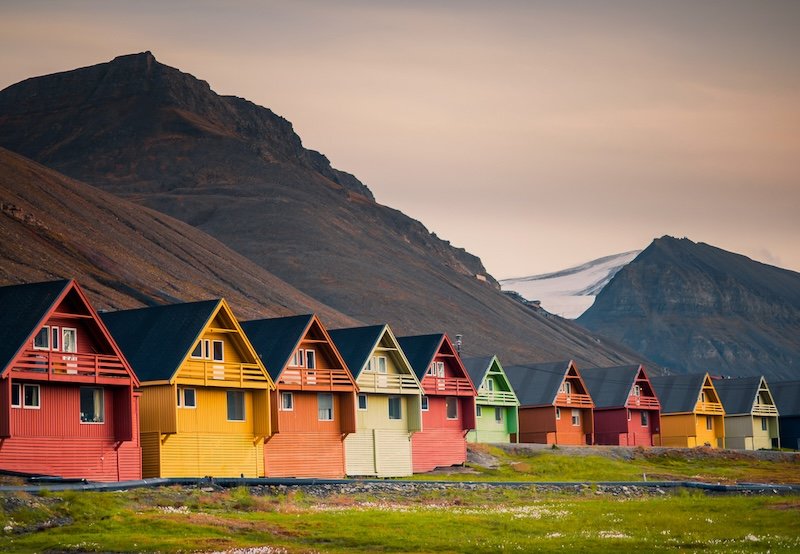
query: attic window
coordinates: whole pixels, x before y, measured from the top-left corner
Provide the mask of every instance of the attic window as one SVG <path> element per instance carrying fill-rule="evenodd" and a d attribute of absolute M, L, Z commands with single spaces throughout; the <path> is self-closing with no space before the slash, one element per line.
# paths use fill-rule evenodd
<path fill-rule="evenodd" d="M 220 362 L 224 361 L 224 344 L 222 340 L 215 340 L 212 342 L 213 348 L 213 361 L 218 361 Z"/>
<path fill-rule="evenodd" d="M 493 392 L 494 390 L 494 380 L 490 378 L 486 381 L 487 390 L 490 392 Z"/>
<path fill-rule="evenodd" d="M 195 359 L 211 359 L 211 341 L 208 339 L 200 339 L 191 354 L 191 357 Z"/>
<path fill-rule="evenodd" d="M 43 350 L 50 350 L 50 326 L 43 326 L 34 337 L 33 345 L 34 349 Z"/>
<path fill-rule="evenodd" d="M 315 360 L 315 351 L 310 349 L 305 351 L 306 363 L 306 367 L 310 369 L 314 369 L 316 367 Z"/>
<path fill-rule="evenodd" d="M 641 388 L 639 384 L 633 386 L 633 396 L 641 396 Z"/>
<path fill-rule="evenodd" d="M 387 364 L 385 356 L 375 356 L 370 359 L 368 369 L 375 372 L 383 374 L 387 374 Z"/>

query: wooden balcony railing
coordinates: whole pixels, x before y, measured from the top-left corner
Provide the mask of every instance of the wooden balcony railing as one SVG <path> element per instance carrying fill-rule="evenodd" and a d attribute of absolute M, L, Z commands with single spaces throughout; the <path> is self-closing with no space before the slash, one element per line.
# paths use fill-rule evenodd
<path fill-rule="evenodd" d="M 720 403 L 698 402 L 695 409 L 696 413 L 709 414 L 717 414 L 724 415 L 724 409 Z"/>
<path fill-rule="evenodd" d="M 264 384 L 268 382 L 257 364 L 245 363 L 233 363 L 205 360 L 190 360 L 186 361 L 181 371 L 181 378 L 188 383 L 202 384 L 204 386 L 230 386 L 232 382 L 237 383 L 242 387 L 249 385 L 255 388 L 264 388 Z"/>
<path fill-rule="evenodd" d="M 512 392 L 504 391 L 497 391 L 479 390 L 476 402 L 479 403 L 495 404 L 500 405 L 514 405 L 518 404 L 517 398 Z"/>
<path fill-rule="evenodd" d="M 409 375 L 395 374 L 386 374 L 371 372 L 363 372 L 359 377 L 357 381 L 358 386 L 361 391 L 373 391 L 403 393 L 419 393 L 419 387 L 414 378 Z"/>
<path fill-rule="evenodd" d="M 14 365 L 12 371 L 18 373 L 25 373 L 29 377 L 35 379 L 39 378 L 50 380 L 76 380 L 85 382 L 90 381 L 98 382 L 104 380 L 129 380 L 130 376 L 117 356 L 93 354 L 69 353 L 54 351 L 41 351 L 31 350 L 23 353 Z"/>
<path fill-rule="evenodd" d="M 472 395 L 474 390 L 469 379 L 465 378 L 426 376 L 422 383 L 425 395 Z"/>
<path fill-rule="evenodd" d="M 757 415 L 778 415 L 778 412 L 776 406 L 769 404 L 762 404 L 756 403 L 753 407 L 752 414 Z"/>
<path fill-rule="evenodd" d="M 660 403 L 656 397 L 648 396 L 642 396 L 630 395 L 628 399 L 627 406 L 630 407 L 637 407 L 657 409 L 660 408 Z"/>
<path fill-rule="evenodd" d="M 308 388 L 314 390 L 344 388 L 353 388 L 352 382 L 348 377 L 345 370 L 336 370 L 316 368 L 317 369 L 299 368 L 287 368 L 282 373 L 279 382 L 281 384 L 301 389 Z"/>
<path fill-rule="evenodd" d="M 593 406 L 593 402 L 588 394 L 579 394 L 573 393 L 569 394 L 563 393 L 558 393 L 556 397 L 555 404 L 559 406 L 568 406 L 591 407 Z"/>

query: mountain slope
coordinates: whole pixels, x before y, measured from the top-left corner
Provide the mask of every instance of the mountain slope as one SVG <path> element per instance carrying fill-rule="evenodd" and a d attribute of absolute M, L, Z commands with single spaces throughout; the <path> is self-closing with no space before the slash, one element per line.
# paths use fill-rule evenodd
<path fill-rule="evenodd" d="M 709 372 L 733 375 L 763 375 L 779 379 L 800 377 L 800 274 L 754 261 L 746 257 L 686 239 L 658 238 L 633 261 L 620 270 L 598 296 L 593 306 L 578 319 L 579 323 L 642 352 L 647 357 L 677 372 Z"/>
<path fill-rule="evenodd" d="M 216 95 L 205 82 L 157 62 L 149 52 L 117 58 L 108 63 L 23 81 L 0 92 L 0 144 L 74 177 L 192 224 L 321 302 L 368 323 L 390 321 L 398 335 L 440 331 L 464 334 L 466 353 L 496 352 L 511 361 L 559 359 L 569 356 L 593 365 L 637 360 L 637 355 L 621 347 L 599 343 L 582 328 L 557 318 L 545 318 L 505 297 L 476 257 L 433 236 L 421 223 L 374 201 L 369 190 L 353 176 L 333 169 L 322 154 L 304 149 L 288 121 L 241 98 Z"/>
<path fill-rule="evenodd" d="M 57 278 L 75 278 L 90 295 L 97 309 L 117 309 L 225 296 L 238 316 L 246 318 L 316 311 L 330 324 L 354 323 L 352 319 L 312 299 L 226 247 L 203 232 L 163 214 L 144 208 L 59 174 L 0 147 L 0 285 L 49 280 Z"/>
<path fill-rule="evenodd" d="M 499 280 L 503 290 L 514 291 L 530 301 L 540 301 L 543 308 L 551 313 L 570 319 L 575 319 L 591 306 L 599 292 L 621 268 L 635 258 L 642 251 L 633 251 L 607 256 L 570 268 L 556 272 L 532 276 Z"/>

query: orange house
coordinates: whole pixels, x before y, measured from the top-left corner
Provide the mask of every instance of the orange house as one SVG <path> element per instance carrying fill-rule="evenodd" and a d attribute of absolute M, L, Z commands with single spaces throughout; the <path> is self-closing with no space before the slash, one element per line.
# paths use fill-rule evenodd
<path fill-rule="evenodd" d="M 519 442 L 569 445 L 584 445 L 593 443 L 593 414 L 594 404 L 574 362 L 570 361 L 509 366 L 505 371 L 520 402 L 519 413 Z"/>
<path fill-rule="evenodd" d="M 272 399 L 274 434 L 264 444 L 266 476 L 285 477 L 342 477 L 346 474 L 344 440 L 347 435 L 356 431 L 356 397 L 357 387 L 344 361 L 318 317 L 314 314 L 248 321 L 241 324 L 254 348 L 265 364 L 277 388 Z"/>

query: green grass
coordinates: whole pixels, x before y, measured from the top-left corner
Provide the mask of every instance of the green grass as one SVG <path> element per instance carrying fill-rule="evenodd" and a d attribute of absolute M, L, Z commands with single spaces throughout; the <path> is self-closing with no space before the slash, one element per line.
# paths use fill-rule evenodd
<path fill-rule="evenodd" d="M 605 551 L 700 550 L 712 552 L 796 552 L 800 547 L 800 497 L 708 496 L 691 490 L 654 497 L 631 498 L 606 495 L 537 493 L 534 489 L 507 489 L 426 491 L 411 497 L 383 493 L 329 496 L 321 499 L 297 493 L 258 496 L 243 488 L 211 493 L 174 487 L 113 493 L 51 493 L 40 497 L 23 494 L 0 494 L 0 520 L 5 531 L 0 534 L 0 548 L 10 552 L 72 551 L 181 552 L 224 550 L 238 547 L 272 545 L 293 552 L 394 552 Z"/>

